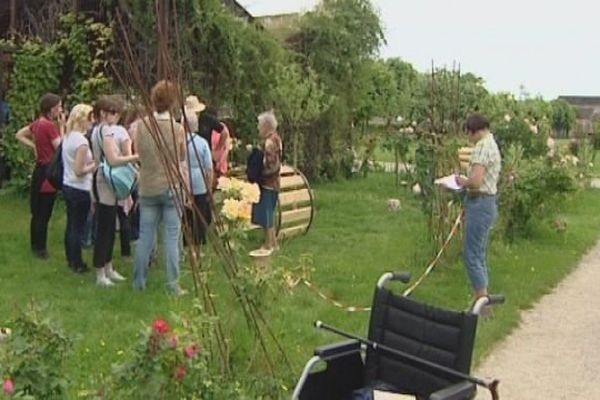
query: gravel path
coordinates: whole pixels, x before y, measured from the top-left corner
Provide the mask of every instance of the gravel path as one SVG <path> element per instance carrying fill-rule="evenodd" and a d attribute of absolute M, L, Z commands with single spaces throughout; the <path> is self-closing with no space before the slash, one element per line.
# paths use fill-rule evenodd
<path fill-rule="evenodd" d="M 598 292 L 600 285 L 600 241 L 581 261 L 579 266 L 551 293 L 543 297 L 533 309 L 523 312 L 520 327 L 501 344 L 492 353 L 477 370 L 476 376 L 492 376 L 500 379 L 500 397 L 504 400 L 555 400 L 600 399 L 600 298 Z M 477 399 L 490 399 L 489 391 L 480 390 Z"/>

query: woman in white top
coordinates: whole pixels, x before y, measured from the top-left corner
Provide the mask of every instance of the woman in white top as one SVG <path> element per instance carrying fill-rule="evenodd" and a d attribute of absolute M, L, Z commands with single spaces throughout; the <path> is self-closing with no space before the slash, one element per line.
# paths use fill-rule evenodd
<path fill-rule="evenodd" d="M 90 192 L 92 185 L 92 173 L 96 167 L 85 134 L 92 122 L 92 106 L 85 104 L 78 104 L 71 111 L 66 126 L 66 133 L 62 143 L 62 160 L 64 169 L 63 180 L 63 193 L 66 205 L 67 215 L 67 221 L 64 240 L 66 256 L 69 267 L 76 273 L 86 272 L 87 267 L 82 258 L 82 239 L 84 232 L 86 220 L 91 204 Z"/>
<path fill-rule="evenodd" d="M 112 261 L 114 243 L 115 239 L 117 208 L 117 200 L 112 188 L 100 170 L 96 171 L 92 192 L 96 206 L 97 228 L 97 234 L 94 246 L 93 262 L 97 272 L 97 285 L 105 287 L 114 285 L 114 281 L 121 281 L 126 279 L 114 269 Z M 118 96 L 103 96 L 97 103 L 100 119 L 99 123 L 94 129 L 91 136 L 91 143 L 95 161 L 99 165 L 103 159 L 111 166 L 122 165 L 139 160 L 137 155 L 124 155 L 121 151 L 119 128 L 118 122 L 124 107 L 124 103 Z"/>

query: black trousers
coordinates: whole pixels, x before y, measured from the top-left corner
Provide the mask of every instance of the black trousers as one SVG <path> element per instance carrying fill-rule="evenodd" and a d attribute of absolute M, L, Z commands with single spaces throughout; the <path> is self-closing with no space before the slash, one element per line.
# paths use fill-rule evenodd
<path fill-rule="evenodd" d="M 86 224 L 91 202 L 89 192 L 65 185 L 63 187 L 63 196 L 65 200 L 67 213 L 67 221 L 64 240 L 66 257 L 69 265 L 74 268 L 80 268 L 84 266 L 82 255 L 82 243 Z"/>
<path fill-rule="evenodd" d="M 94 268 L 102 268 L 108 263 L 112 261 L 116 227 L 117 205 L 105 205 L 100 203 L 96 203 L 97 229 L 97 235 L 94 245 L 93 258 Z"/>
<path fill-rule="evenodd" d="M 200 213 L 200 216 L 195 209 L 190 208 L 186 208 L 186 222 L 191 224 L 192 232 L 192 240 L 195 245 L 201 244 L 205 244 L 207 235 L 208 227 L 212 221 L 212 215 L 207 194 L 203 194 L 199 195 L 195 195 L 194 198 L 195 205 Z M 187 241 L 185 239 L 183 244 L 187 245 Z"/>
<path fill-rule="evenodd" d="M 117 206 L 117 214 L 119 221 L 119 232 L 120 240 L 121 256 L 125 257 L 129 257 L 131 254 L 131 247 L 130 243 L 131 239 L 131 229 L 129 217 L 121 206 Z"/>
<path fill-rule="evenodd" d="M 30 242 L 32 251 L 39 253 L 47 252 L 47 236 L 48 226 L 52 213 L 56 196 L 56 193 L 40 193 L 41 186 L 46 177 L 46 167 L 39 164 L 35 168 L 32 177 L 30 193 L 30 210 L 31 214 L 30 229 Z"/>

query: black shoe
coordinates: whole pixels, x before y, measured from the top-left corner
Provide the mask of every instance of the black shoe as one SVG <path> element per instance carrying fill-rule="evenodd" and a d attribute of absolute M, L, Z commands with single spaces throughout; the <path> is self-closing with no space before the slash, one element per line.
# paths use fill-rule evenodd
<path fill-rule="evenodd" d="M 47 250 L 33 250 L 33 255 L 37 258 L 41 259 L 46 260 L 49 258 L 49 254 L 48 254 Z"/>
<path fill-rule="evenodd" d="M 69 267 L 71 269 L 76 273 L 84 273 L 88 271 L 89 270 L 87 264 L 85 263 L 81 263 L 83 264 L 70 264 Z"/>

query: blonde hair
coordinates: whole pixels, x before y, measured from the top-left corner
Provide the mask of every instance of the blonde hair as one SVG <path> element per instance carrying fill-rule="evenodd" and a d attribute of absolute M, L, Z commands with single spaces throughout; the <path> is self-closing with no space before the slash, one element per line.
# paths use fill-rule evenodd
<path fill-rule="evenodd" d="M 93 107 L 87 104 L 78 104 L 70 111 L 66 126 L 66 133 L 68 134 L 72 131 L 81 129 L 85 121 L 89 120 L 90 115 L 93 111 Z"/>

